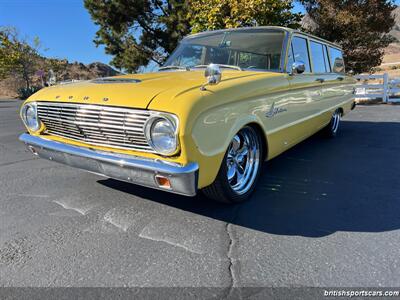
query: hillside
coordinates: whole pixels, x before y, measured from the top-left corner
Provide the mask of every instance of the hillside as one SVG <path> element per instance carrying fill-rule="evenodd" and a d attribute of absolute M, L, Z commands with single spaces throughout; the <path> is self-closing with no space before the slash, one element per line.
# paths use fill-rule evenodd
<path fill-rule="evenodd" d="M 47 70 L 50 62 L 52 63 L 57 82 L 69 80 L 87 80 L 95 78 L 113 76 L 120 74 L 119 72 L 104 63 L 96 62 L 86 65 L 78 62 L 70 63 L 66 60 L 48 59 L 44 58 L 39 64 L 42 70 Z M 13 97 L 17 97 L 17 88 L 24 85 L 18 78 L 9 78 L 0 82 L 0 98 Z M 41 84 L 41 78 L 36 76 L 33 80 L 34 84 L 40 86 Z M 49 76 L 48 72 L 45 72 L 45 80 L 47 80 Z"/>
<path fill-rule="evenodd" d="M 80 63 L 74 62 L 76 63 L 69 64 L 63 71 L 59 72 L 57 80 L 69 80 L 71 79 L 84 80 L 102 77 L 114 76 L 120 73 L 108 65 L 98 62 L 92 63 L 87 65 Z"/>
<path fill-rule="evenodd" d="M 393 36 L 399 40 L 400 43 L 400 7 L 397 7 L 393 12 L 394 17 L 395 15 L 395 20 L 396 24 L 391 32 L 390 32 L 392 36 Z"/>
<path fill-rule="evenodd" d="M 399 77 L 400 75 L 400 60 L 400 6 L 394 10 L 395 22 L 396 24 L 390 33 L 394 37 L 398 40 L 393 43 L 386 48 L 385 53 L 382 64 L 379 68 L 379 73 L 388 72 L 391 77 Z"/>

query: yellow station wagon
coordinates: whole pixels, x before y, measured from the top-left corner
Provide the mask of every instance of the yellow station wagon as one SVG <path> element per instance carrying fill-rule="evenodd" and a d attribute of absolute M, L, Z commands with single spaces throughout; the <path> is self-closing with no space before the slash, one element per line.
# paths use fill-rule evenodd
<path fill-rule="evenodd" d="M 19 137 L 35 155 L 109 177 L 153 188 L 193 197 L 201 189 L 208 198 L 230 203 L 245 201 L 255 189 L 263 161 L 271 159 L 320 130 L 332 138 L 337 133 L 341 117 L 355 107 L 353 93 L 355 80 L 346 75 L 341 49 L 336 45 L 311 35 L 282 27 L 255 27 L 206 32 L 186 37 L 158 72 L 126 75 L 50 87 L 37 92 L 24 103 L 21 109 L 21 117 L 28 131 Z"/>

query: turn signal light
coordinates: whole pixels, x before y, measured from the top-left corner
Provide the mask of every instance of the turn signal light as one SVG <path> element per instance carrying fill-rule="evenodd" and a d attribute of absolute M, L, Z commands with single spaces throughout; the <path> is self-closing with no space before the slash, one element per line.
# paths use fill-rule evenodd
<path fill-rule="evenodd" d="M 171 185 L 170 181 L 167 177 L 159 175 L 156 175 L 155 177 L 156 181 L 159 186 L 160 187 L 166 189 L 171 189 Z"/>

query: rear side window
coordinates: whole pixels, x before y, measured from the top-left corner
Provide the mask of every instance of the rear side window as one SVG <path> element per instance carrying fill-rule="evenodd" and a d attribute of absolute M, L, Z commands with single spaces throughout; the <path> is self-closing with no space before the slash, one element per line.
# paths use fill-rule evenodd
<path fill-rule="evenodd" d="M 305 72 L 307 73 L 311 72 L 310 61 L 308 50 L 307 40 L 303 38 L 298 37 L 294 37 L 292 41 L 291 48 L 289 51 L 288 64 L 288 71 L 290 71 L 293 63 L 296 62 L 303 62 L 305 65 Z"/>
<path fill-rule="evenodd" d="M 311 55 L 313 64 L 313 72 L 316 73 L 325 73 L 330 72 L 330 68 L 328 58 L 326 54 L 326 46 L 322 44 L 317 42 L 311 41 L 310 44 Z"/>
<path fill-rule="evenodd" d="M 344 73 L 345 71 L 344 61 L 342 51 L 339 51 L 341 50 L 335 48 L 329 47 L 330 57 L 331 62 L 332 72 L 337 73 Z"/>
<path fill-rule="evenodd" d="M 327 72 L 331 72 L 331 66 L 329 58 L 328 48 L 325 44 L 324 46 L 324 56 L 326 63 L 327 68 Z"/>

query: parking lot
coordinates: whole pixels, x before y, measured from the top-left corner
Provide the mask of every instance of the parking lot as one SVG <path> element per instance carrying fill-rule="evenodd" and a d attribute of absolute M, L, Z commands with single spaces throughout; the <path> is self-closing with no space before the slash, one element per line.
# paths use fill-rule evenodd
<path fill-rule="evenodd" d="M 229 206 L 213 203 L 200 195 L 192 199 L 144 188 L 105 178 L 51 162 L 34 158 L 17 138 L 24 130 L 18 116 L 19 100 L 1 100 L 0 105 L 0 286 L 132 286 L 149 287 L 156 286 L 201 287 L 328 286 L 335 287 L 400 286 L 400 106 L 383 105 L 358 107 L 344 119 L 338 138 L 331 140 L 315 136 L 275 159 L 265 164 L 262 177 L 251 201 L 239 205 Z"/>

